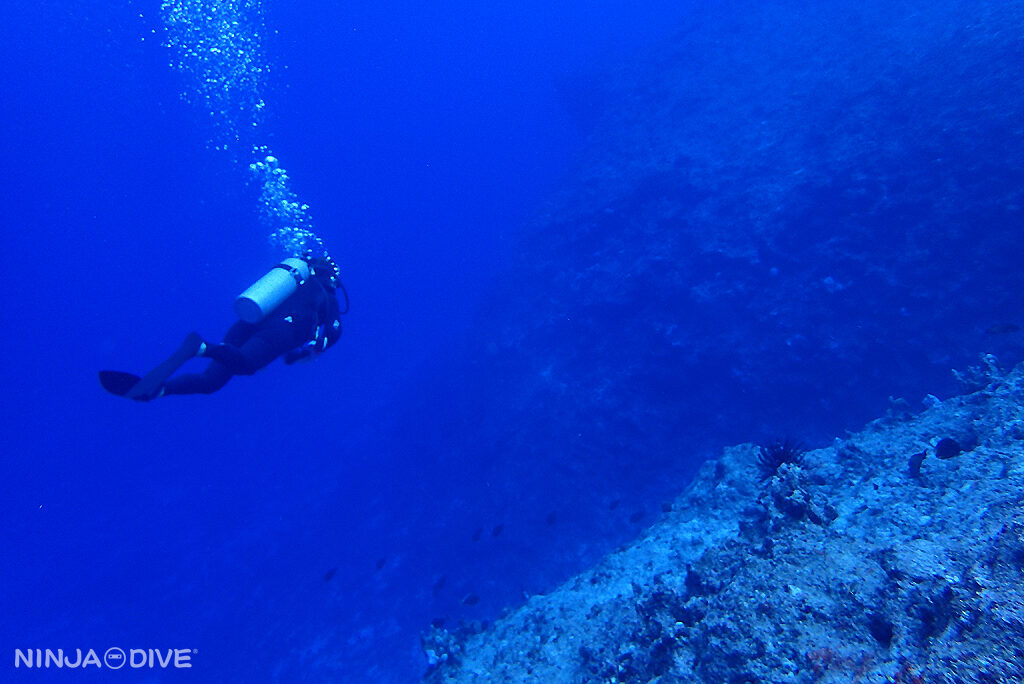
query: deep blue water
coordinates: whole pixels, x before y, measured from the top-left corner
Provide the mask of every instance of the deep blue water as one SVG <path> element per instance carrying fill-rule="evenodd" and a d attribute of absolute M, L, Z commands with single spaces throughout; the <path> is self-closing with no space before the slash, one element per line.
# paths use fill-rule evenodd
<path fill-rule="evenodd" d="M 261 681 L 278 671 L 346 673 L 355 682 L 376 666 L 375 681 L 405 681 L 421 673 L 417 633 L 444 610 L 430 595 L 436 566 L 460 567 L 465 544 L 435 549 L 412 528 L 394 529 L 395 521 L 428 518 L 432 497 L 410 494 L 428 469 L 434 446 L 418 441 L 407 398 L 431 393 L 421 380 L 448 362 L 492 273 L 500 267 L 524 221 L 563 174 L 584 135 L 567 114 L 557 83 L 638 51 L 666 34 L 680 9 L 670 2 L 649 3 L 641 12 L 621 0 L 552 7 L 539 1 L 502 9 L 486 3 L 265 3 L 266 48 L 273 67 L 261 140 L 277 153 L 342 270 L 353 301 L 341 343 L 318 363 L 289 369 L 278 363 L 253 378 L 236 379 L 217 395 L 138 405 L 105 395 L 95 380 L 100 367 L 142 372 L 167 355 L 190 329 L 216 339 L 232 323 L 231 298 L 278 259 L 256 219 L 255 190 L 231 154 L 209 148 L 213 128 L 202 111 L 178 98 L 187 83 L 169 64 L 157 2 L 39 2 L 8 7 L 2 27 L 3 231 L 10 289 L 2 299 L 9 339 L 3 357 L 3 554 L 0 631 L 6 681 L 15 648 L 106 648 L 110 645 L 198 649 L 191 674 L 171 673 L 169 679 Z M 517 592 L 516 567 L 488 580 Z M 497 524 L 466 511 L 465 541 L 477 524 Z M 479 615 L 495 615 L 503 599 L 495 597 Z M 309 655 L 322 634 L 327 652 Z"/>
<path fill-rule="evenodd" d="M 7 258 L 0 530 L 0 681 L 11 678 L 14 648 L 183 648 L 193 650 L 191 671 L 155 673 L 158 681 L 415 681 L 425 667 L 417 635 L 436 619 L 448 626 L 493 620 L 528 593 L 544 591 L 640 531 L 708 455 L 725 444 L 791 434 L 815 444 L 885 412 L 890 394 L 910 400 L 957 391 L 950 372 L 994 351 L 1005 364 L 1020 360 L 1022 164 L 1020 42 L 1024 11 L 1015 3 L 837 3 L 834 13 L 790 0 L 697 4 L 608 0 L 566 4 L 300 3 L 266 2 L 266 117 L 242 138 L 273 149 L 341 270 L 353 303 L 340 344 L 313 364 L 273 365 L 214 394 L 137 404 L 106 395 L 95 380 L 101 367 L 144 373 L 193 329 L 214 340 L 232 323 L 231 299 L 280 258 L 260 221 L 244 143 L 216 150 L 217 118 L 179 96 L 196 85 L 170 64 L 158 3 L 64 2 L 11 7 L 0 24 L 3 221 Z M 575 187 L 577 213 L 537 220 L 554 191 Z M 634 122 L 646 117 L 661 124 L 656 136 Z"/>

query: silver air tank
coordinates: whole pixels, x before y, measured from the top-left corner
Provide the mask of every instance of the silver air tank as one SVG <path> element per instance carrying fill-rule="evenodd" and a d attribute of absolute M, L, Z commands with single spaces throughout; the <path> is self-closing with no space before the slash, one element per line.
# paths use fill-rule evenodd
<path fill-rule="evenodd" d="M 307 262 L 299 258 L 287 258 L 238 296 L 234 303 L 235 311 L 240 319 L 249 323 L 258 323 L 281 304 L 289 296 L 310 276 L 310 270 Z"/>

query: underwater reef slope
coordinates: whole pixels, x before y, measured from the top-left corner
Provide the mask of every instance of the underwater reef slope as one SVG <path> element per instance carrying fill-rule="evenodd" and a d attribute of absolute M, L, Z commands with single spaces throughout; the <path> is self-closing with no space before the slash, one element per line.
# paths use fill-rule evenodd
<path fill-rule="evenodd" d="M 480 395 L 509 398 L 488 439 L 529 455 L 542 443 L 553 445 L 574 477 L 606 479 L 620 474 L 592 471 L 589 455 L 628 445 L 652 471 L 673 466 L 658 457 L 684 438 L 710 447 L 799 430 L 804 439 L 819 439 L 870 420 L 889 396 L 955 393 L 948 374 L 987 351 L 1012 364 L 1024 359 L 1020 224 L 1024 216 L 1024 2 L 879 0 L 833 2 L 727 0 L 694 6 L 675 37 L 606 78 L 609 95 L 567 184 L 535 218 L 506 277 L 490 298 L 479 323 L 474 363 L 494 385 Z"/>
<path fill-rule="evenodd" d="M 765 477 L 754 445 L 735 446 L 703 465 L 696 479 L 643 535 L 547 595 L 537 595 L 482 631 L 453 633 L 434 628 L 422 640 L 431 668 L 424 680 L 430 684 L 481 682 L 764 682 L 1020 682 L 1024 674 L 1024 367 L 1002 375 L 991 366 L 972 375 L 978 390 L 942 401 L 929 395 L 924 412 L 911 416 L 898 401 L 887 416 L 825 448 L 810 451 Z"/>

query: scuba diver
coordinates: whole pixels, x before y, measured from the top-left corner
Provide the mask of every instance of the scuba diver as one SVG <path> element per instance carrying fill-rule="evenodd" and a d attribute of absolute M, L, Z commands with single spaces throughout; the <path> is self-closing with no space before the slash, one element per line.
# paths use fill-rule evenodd
<path fill-rule="evenodd" d="M 205 342 L 198 333 L 192 332 L 174 354 L 143 377 L 118 371 L 99 371 L 100 382 L 109 393 L 139 401 L 148 401 L 165 395 L 180 394 L 213 393 L 223 387 L 233 375 L 251 375 L 281 355 L 289 366 L 297 361 L 312 359 L 336 343 L 341 334 L 340 316 L 348 312 L 348 295 L 340 280 L 337 266 L 329 256 L 313 257 L 310 251 L 301 257 L 287 258 L 241 294 L 235 301 L 235 309 L 240 319 L 231 326 L 220 344 Z M 189 360 L 197 357 L 209 359 L 210 363 L 202 373 L 173 374 Z M 339 308 L 338 291 L 344 296 L 344 311 Z"/>

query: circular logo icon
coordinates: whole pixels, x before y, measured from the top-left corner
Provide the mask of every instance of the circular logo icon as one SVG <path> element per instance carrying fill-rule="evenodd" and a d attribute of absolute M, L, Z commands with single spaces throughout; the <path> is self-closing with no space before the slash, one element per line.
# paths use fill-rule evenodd
<path fill-rule="evenodd" d="M 125 652 L 120 647 L 112 647 L 107 650 L 104 655 L 104 662 L 109 669 L 120 669 L 125 663 L 126 659 Z"/>

